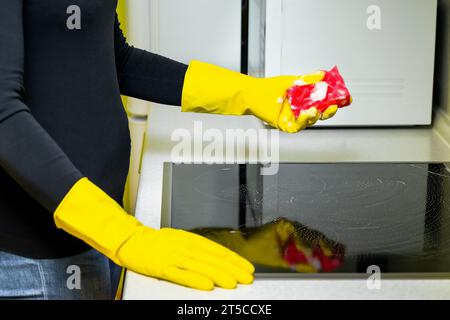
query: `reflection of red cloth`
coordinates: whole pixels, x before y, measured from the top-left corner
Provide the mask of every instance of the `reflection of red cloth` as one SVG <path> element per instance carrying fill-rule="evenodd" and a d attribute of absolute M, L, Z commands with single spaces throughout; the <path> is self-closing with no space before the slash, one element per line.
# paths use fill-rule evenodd
<path fill-rule="evenodd" d="M 291 239 L 285 249 L 284 254 L 284 259 L 290 266 L 294 266 L 298 264 L 307 264 L 308 262 L 307 258 L 306 257 L 303 252 L 299 251 L 296 247 L 295 240 Z"/>
<path fill-rule="evenodd" d="M 341 266 L 343 262 L 343 258 L 339 254 L 335 256 L 327 256 L 319 246 L 318 246 L 313 249 L 312 258 L 317 261 L 318 261 L 320 265 L 314 267 L 318 267 L 318 271 L 327 272 L 331 272 Z M 305 254 L 297 249 L 294 239 L 290 239 L 285 249 L 283 258 L 290 266 L 295 267 L 302 264 L 310 264 L 311 262 Z"/>
<path fill-rule="evenodd" d="M 329 71 L 325 71 L 326 73 L 324 80 L 316 84 L 308 85 L 297 84 L 287 90 L 287 98 L 296 117 L 298 117 L 302 110 L 307 110 L 315 106 L 320 112 L 324 112 L 330 105 L 336 105 L 340 108 L 347 106 L 351 103 L 350 93 L 336 65 Z"/>
<path fill-rule="evenodd" d="M 338 268 L 342 263 L 342 258 L 340 257 L 330 257 L 324 254 L 322 250 L 320 248 L 316 247 L 313 252 L 313 256 L 319 259 L 320 263 L 321 269 L 324 272 L 331 272 Z"/>

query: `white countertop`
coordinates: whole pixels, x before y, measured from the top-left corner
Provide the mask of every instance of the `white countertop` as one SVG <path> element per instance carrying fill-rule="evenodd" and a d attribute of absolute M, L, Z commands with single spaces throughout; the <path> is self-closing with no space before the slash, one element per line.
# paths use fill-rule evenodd
<path fill-rule="evenodd" d="M 295 279 L 256 279 L 253 285 L 240 287 L 236 290 L 215 289 L 212 293 L 199 291 L 143 276 L 128 271 L 126 275 L 123 298 L 128 299 L 330 299 L 388 299 L 392 298 L 403 299 L 434 299 L 445 298 L 450 299 L 450 280 L 382 280 L 381 290 L 368 290 L 365 280 Z M 280 162 L 366 162 L 383 161 L 406 162 L 450 162 L 450 148 L 443 138 L 431 128 L 402 128 L 388 129 L 382 128 L 348 129 L 314 128 L 295 135 L 280 133 Z M 179 142 L 171 141 L 171 136 L 175 130 L 183 128 L 193 135 L 195 121 L 201 121 L 204 130 L 214 128 L 223 132 L 227 129 L 248 128 L 263 129 L 262 123 L 253 117 L 234 117 L 181 113 L 178 108 L 153 105 L 150 115 L 141 168 L 141 175 L 136 212 L 137 218 L 150 227 L 159 228 L 161 221 L 162 187 L 163 181 L 163 162 L 171 162 L 171 150 Z M 193 160 L 200 159 L 198 152 L 192 155 Z"/>

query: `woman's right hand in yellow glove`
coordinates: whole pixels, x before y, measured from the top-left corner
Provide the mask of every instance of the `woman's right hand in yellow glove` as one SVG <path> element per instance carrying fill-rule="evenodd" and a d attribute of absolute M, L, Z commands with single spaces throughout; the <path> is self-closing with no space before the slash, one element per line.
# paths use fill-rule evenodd
<path fill-rule="evenodd" d="M 84 241 L 119 265 L 141 274 L 166 280 L 193 288 L 204 290 L 211 290 L 216 286 L 229 289 L 235 288 L 237 284 L 249 284 L 253 282 L 254 267 L 248 261 L 221 245 L 199 235 L 185 231 L 167 228 L 159 230 L 153 229 L 143 225 L 135 218 L 129 215 L 110 197 L 86 178 L 77 182 L 63 199 L 54 214 L 55 223 L 57 227 Z"/>
<path fill-rule="evenodd" d="M 286 95 L 287 90 L 297 83 L 312 84 L 322 81 L 325 75 L 323 71 L 301 76 L 281 76 L 269 78 L 258 78 L 252 77 L 216 66 L 198 61 L 192 61 L 186 74 L 183 88 L 182 107 L 182 112 L 193 112 L 229 115 L 253 115 L 273 127 L 288 133 L 295 133 L 315 124 L 319 120 L 326 120 L 334 116 L 338 110 L 338 105 L 331 105 L 322 114 L 317 108 L 313 107 L 296 118 L 292 110 Z"/>
<path fill-rule="evenodd" d="M 202 290 L 211 290 L 216 286 L 228 289 L 234 289 L 238 284 L 252 284 L 254 267 L 246 260 L 230 250 L 206 238 L 187 231 L 171 229 L 154 230 L 143 226 L 120 249 L 118 257 L 121 264 L 139 273 L 171 281 L 186 286 Z"/>

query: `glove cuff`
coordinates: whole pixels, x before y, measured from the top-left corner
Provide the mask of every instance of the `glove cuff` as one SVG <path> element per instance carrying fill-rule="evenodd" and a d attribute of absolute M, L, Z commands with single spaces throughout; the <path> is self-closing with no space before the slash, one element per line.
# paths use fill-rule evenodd
<path fill-rule="evenodd" d="M 183 88 L 182 99 L 182 112 L 191 112 L 208 113 L 230 115 L 236 115 L 251 114 L 248 106 L 246 105 L 244 92 L 254 82 L 255 78 L 233 71 L 210 64 L 198 61 L 192 61 L 189 65 Z"/>
<path fill-rule="evenodd" d="M 126 213 L 119 204 L 118 204 L 104 192 L 85 177 L 76 183 L 67 194 L 59 205 L 54 214 L 54 220 L 57 227 L 82 240 L 121 266 L 117 254 L 120 248 L 142 225 L 139 221 L 132 216 Z"/>

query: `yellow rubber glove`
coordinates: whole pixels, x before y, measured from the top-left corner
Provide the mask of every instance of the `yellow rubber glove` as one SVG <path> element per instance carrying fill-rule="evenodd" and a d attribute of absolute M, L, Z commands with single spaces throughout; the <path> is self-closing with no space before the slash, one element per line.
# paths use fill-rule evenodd
<path fill-rule="evenodd" d="M 128 214 L 113 200 L 101 190 L 85 178 L 77 182 L 60 204 L 54 214 L 54 219 L 57 227 L 84 241 L 119 265 L 141 274 L 167 280 L 190 287 L 203 290 L 212 290 L 215 285 L 225 288 L 231 289 L 236 287 L 237 283 L 246 284 L 252 283 L 254 268 L 248 261 L 223 246 L 201 236 L 188 232 L 169 228 L 158 230 L 152 229 L 143 225 L 136 219 Z"/>
<path fill-rule="evenodd" d="M 273 127 L 289 133 L 294 133 L 314 124 L 320 119 L 325 120 L 331 118 L 338 110 L 338 106 L 331 106 L 322 114 L 315 108 L 311 108 L 296 119 L 286 98 L 286 90 L 293 86 L 294 82 L 301 81 L 306 84 L 312 84 L 322 81 L 325 75 L 323 71 L 301 76 L 284 76 L 269 78 L 256 78 L 245 75 L 213 65 L 197 61 L 192 61 L 189 66 L 184 83 L 182 98 L 182 111 L 231 115 L 253 115 L 264 121 Z"/>
<path fill-rule="evenodd" d="M 269 267 L 290 269 L 300 273 L 313 273 L 321 271 L 320 263 L 314 255 L 319 253 L 329 257 L 342 254 L 344 250 L 342 245 L 327 239 L 324 235 L 316 231 L 312 230 L 286 219 L 280 219 L 256 228 L 246 228 L 242 230 L 218 229 L 211 228 L 197 229 L 192 231 L 219 243 L 235 251 L 253 263 Z M 299 263 L 294 266 L 290 265 L 284 256 L 286 247 L 290 241 L 294 241 L 296 249 L 304 254 L 308 262 L 304 263 Z"/>

